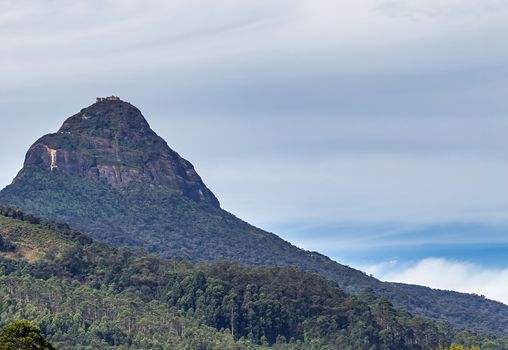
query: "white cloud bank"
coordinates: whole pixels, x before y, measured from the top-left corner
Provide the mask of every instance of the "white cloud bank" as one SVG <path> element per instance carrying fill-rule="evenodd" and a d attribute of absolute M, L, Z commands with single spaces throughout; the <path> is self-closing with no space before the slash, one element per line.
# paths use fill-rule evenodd
<path fill-rule="evenodd" d="M 400 265 L 396 262 L 392 261 L 369 267 L 364 267 L 367 273 L 371 273 L 382 280 L 387 281 L 424 285 L 432 288 L 484 295 L 488 298 L 502 302 L 508 305 L 508 267 L 504 268 L 490 268 L 464 261 L 455 261 L 442 258 L 426 258 L 413 265 L 401 269 Z"/>

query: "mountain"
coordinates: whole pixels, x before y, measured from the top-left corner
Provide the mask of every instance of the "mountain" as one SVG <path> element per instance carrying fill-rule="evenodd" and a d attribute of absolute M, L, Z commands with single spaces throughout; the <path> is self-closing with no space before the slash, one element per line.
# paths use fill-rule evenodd
<path fill-rule="evenodd" d="M 285 350 L 323 349 L 408 350 L 434 349 L 454 343 L 484 345 L 493 350 L 507 349 L 508 339 L 489 339 L 468 331 L 457 332 L 446 322 L 433 322 L 427 319 L 412 316 L 405 310 L 395 308 L 385 299 L 370 293 L 354 296 L 346 294 L 332 281 L 294 268 L 260 267 L 244 267 L 228 262 L 219 262 L 195 266 L 126 248 L 115 249 L 106 244 L 96 241 L 64 224 L 43 220 L 8 207 L 0 207 L 0 236 L 5 245 L 0 249 L 0 330 L 16 318 L 27 318 L 40 327 L 40 332 L 61 350 L 120 349 L 271 349 Z M 13 322 L 22 325 L 27 322 Z"/>
<path fill-rule="evenodd" d="M 137 108 L 120 100 L 111 99 L 96 103 L 66 120 L 56 134 L 46 135 L 36 142 L 28 151 L 25 162 L 25 168 L 57 171 L 63 174 L 91 179 L 100 179 L 114 188 L 122 190 L 131 183 L 136 182 L 163 187 L 198 203 L 202 203 L 219 208 L 219 201 L 204 184 L 190 163 L 182 158 L 167 145 L 165 141 L 154 133 L 145 119 Z"/>
<path fill-rule="evenodd" d="M 320 275 L 334 281 L 345 291 L 358 293 L 370 288 L 396 305 L 404 307 L 413 314 L 431 318 L 448 320 L 457 327 L 466 327 L 499 334 L 508 334 L 508 306 L 478 296 L 437 290 L 419 286 L 381 282 L 359 271 L 337 263 L 318 253 L 299 249 L 273 234 L 254 227 L 222 209 L 216 197 L 205 185 L 190 163 L 171 150 L 165 141 L 154 133 L 139 110 L 127 102 L 112 97 L 102 99 L 66 120 L 58 132 L 44 136 L 35 142 L 27 153 L 24 166 L 12 183 L 0 192 L 0 203 L 10 205 L 44 218 L 65 222 L 95 238 L 118 247 L 124 245 L 140 248 L 167 258 L 176 257 L 194 262 L 205 262 L 227 260 L 247 265 L 261 265 L 294 266 Z"/>

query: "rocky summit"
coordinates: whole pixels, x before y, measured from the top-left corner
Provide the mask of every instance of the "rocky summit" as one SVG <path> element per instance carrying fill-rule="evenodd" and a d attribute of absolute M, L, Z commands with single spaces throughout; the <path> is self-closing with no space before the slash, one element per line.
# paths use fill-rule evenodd
<path fill-rule="evenodd" d="M 153 131 L 139 110 L 132 105 L 117 98 L 97 98 L 98 102 L 82 110 L 66 120 L 58 132 L 43 136 L 28 151 L 24 165 L 25 169 L 37 168 L 51 172 L 57 171 L 67 175 L 103 179 L 110 185 L 116 188 L 121 188 L 132 182 L 141 182 L 164 186 L 199 203 L 205 203 L 215 207 L 219 206 L 218 200 L 204 184 L 190 162 L 186 161 L 168 146 L 166 142 Z M 14 181 L 15 184 L 26 172 L 22 172 Z"/>
<path fill-rule="evenodd" d="M 136 107 L 115 97 L 99 98 L 96 103 L 67 119 L 57 132 L 42 137 L 28 150 L 24 166 L 11 185 L 0 191 L 0 204 L 8 205 L 43 218 L 66 223 L 98 239 L 116 246 L 128 246 L 140 248 L 165 258 L 176 258 L 197 262 L 227 260 L 247 265 L 263 265 L 294 266 L 320 275 L 334 281 L 346 291 L 358 293 L 368 289 L 386 297 L 398 306 L 403 306 L 413 314 L 438 319 L 446 319 L 459 328 L 465 327 L 508 335 L 508 306 L 478 296 L 430 289 L 424 287 L 382 282 L 350 267 L 342 265 L 320 254 L 299 249 L 275 235 L 252 226 L 222 209 L 213 193 L 207 188 L 191 164 L 176 153 L 150 127 L 147 121 Z"/>

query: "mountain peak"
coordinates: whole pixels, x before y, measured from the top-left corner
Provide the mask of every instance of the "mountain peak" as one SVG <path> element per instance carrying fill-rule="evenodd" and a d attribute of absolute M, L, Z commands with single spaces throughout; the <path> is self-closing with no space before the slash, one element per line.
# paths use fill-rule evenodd
<path fill-rule="evenodd" d="M 63 173 L 67 175 L 90 178 L 104 179 L 113 187 L 121 189 L 134 183 L 162 186 L 197 202 L 219 207 L 219 202 L 210 190 L 204 184 L 191 163 L 181 157 L 168 146 L 166 142 L 153 131 L 139 109 L 115 96 L 98 98 L 96 102 L 67 119 L 56 133 L 46 135 L 39 139 L 27 152 L 24 167 L 14 182 L 34 170 Z"/>
<path fill-rule="evenodd" d="M 97 98 L 95 103 L 83 109 L 78 113 L 72 116 L 66 120 L 58 131 L 58 133 L 65 133 L 94 131 L 97 132 L 101 130 L 120 131 L 124 131 L 121 129 L 140 129 L 146 131 L 151 128 L 143 116 L 140 110 L 131 104 L 121 100 L 115 96 L 103 98 Z"/>

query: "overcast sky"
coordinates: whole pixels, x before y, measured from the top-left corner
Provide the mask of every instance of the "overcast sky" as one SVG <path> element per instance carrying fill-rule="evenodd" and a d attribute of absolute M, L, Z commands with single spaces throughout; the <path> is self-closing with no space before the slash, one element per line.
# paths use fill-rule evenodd
<path fill-rule="evenodd" d="M 508 302 L 508 293 L 495 292 L 506 289 L 508 235 L 508 97 L 508 2 L 501 0 L 417 0 L 395 1 L 370 0 L 212 1 L 131 1 L 0 0 L 0 187 L 8 184 L 21 167 L 25 151 L 40 136 L 57 130 L 65 118 L 94 102 L 94 97 L 115 94 L 139 107 L 155 131 L 183 156 L 191 161 L 226 209 L 256 225 L 275 232 L 303 248 L 321 251 L 340 261 L 362 268 L 381 278 L 475 292 Z M 457 275 L 457 281 L 432 279 L 434 269 L 447 269 Z M 485 277 L 499 284 L 486 286 Z"/>

